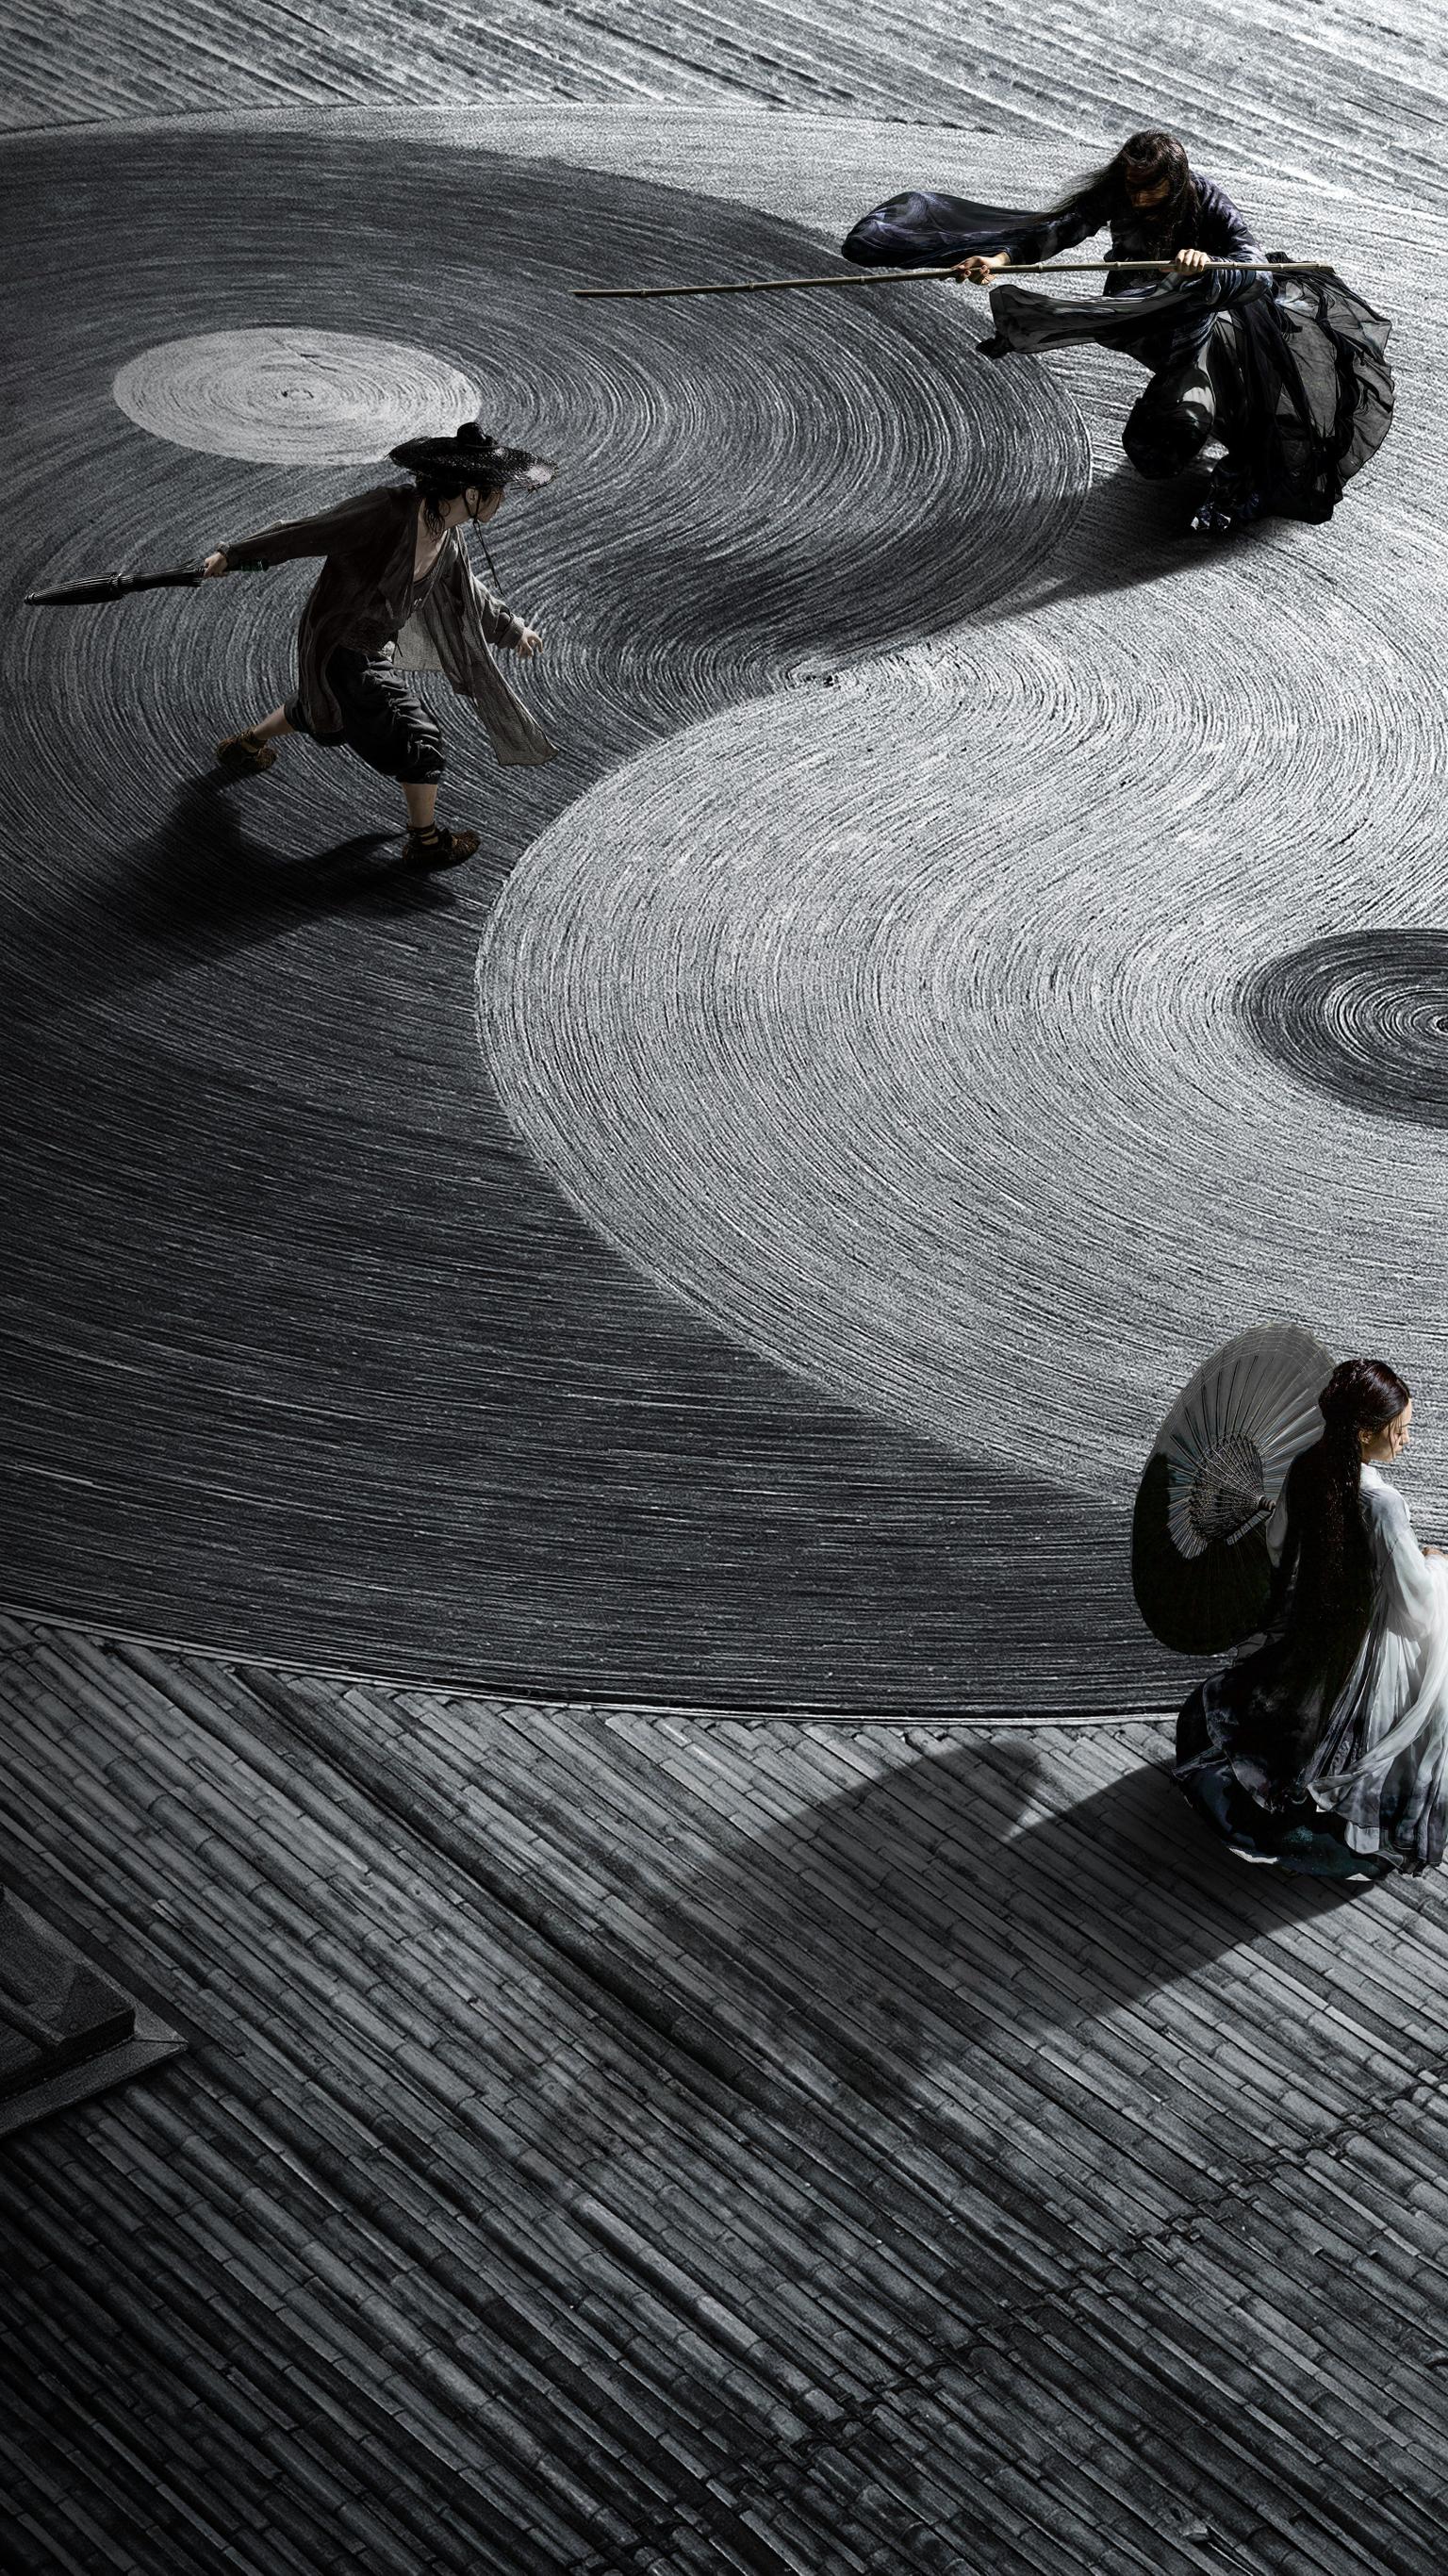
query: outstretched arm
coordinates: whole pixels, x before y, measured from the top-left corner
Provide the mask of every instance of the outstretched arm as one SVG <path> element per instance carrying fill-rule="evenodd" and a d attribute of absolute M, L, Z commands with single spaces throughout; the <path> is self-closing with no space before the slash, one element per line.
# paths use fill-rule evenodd
<path fill-rule="evenodd" d="M 1014 263 L 1030 265 L 1050 260 L 1062 251 L 1079 245 L 1101 229 L 1104 218 L 1100 210 L 1086 203 L 1041 216 L 1028 228 L 1022 228 L 998 248 L 965 257 L 954 270 L 954 281 L 988 285 L 993 276 Z"/>
<path fill-rule="evenodd" d="M 265 567 L 290 560 L 328 555 L 336 551 L 347 551 L 370 535 L 377 501 L 376 491 L 352 495 L 327 512 L 276 525 L 229 543 L 207 555 L 202 570 L 213 578 L 233 569 Z"/>

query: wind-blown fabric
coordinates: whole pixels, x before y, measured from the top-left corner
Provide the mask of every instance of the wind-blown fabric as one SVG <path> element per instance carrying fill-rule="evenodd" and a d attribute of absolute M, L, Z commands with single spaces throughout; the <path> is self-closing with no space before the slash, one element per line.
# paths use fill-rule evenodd
<path fill-rule="evenodd" d="M 1049 298 L 1017 285 L 1001 285 L 990 296 L 995 333 L 989 356 L 1089 341 L 1119 347 L 1164 379 L 1191 362 L 1210 390 L 1209 427 L 1267 512 L 1319 523 L 1329 518 L 1350 478 L 1376 453 L 1392 422 L 1393 380 L 1385 356 L 1390 325 L 1337 277 L 1281 279 L 1182 276 L 1094 302 Z"/>
<path fill-rule="evenodd" d="M 934 266 L 1004 249 L 1015 265 L 1051 259 L 1109 225 L 1112 260 L 1169 258 L 1191 246 L 1220 259 L 1262 262 L 1244 273 L 1181 274 L 1164 280 L 1125 266 L 1107 276 L 1103 298 L 1054 297 L 1005 280 L 989 296 L 995 335 L 980 345 L 988 358 L 1090 341 L 1122 349 L 1155 378 L 1128 422 L 1123 441 L 1132 460 L 1148 475 L 1179 472 L 1213 436 L 1222 443 L 1242 489 L 1259 510 L 1319 523 L 1329 517 L 1350 478 L 1375 454 L 1391 424 L 1395 386 L 1386 358 L 1389 323 L 1334 274 L 1320 279 L 1278 277 L 1239 208 L 1214 181 L 1197 177 L 1195 201 L 1178 221 L 1153 227 L 1149 217 L 1090 192 L 1074 205 L 1048 212 L 1003 208 L 938 192 L 905 192 L 867 214 L 843 243 L 844 255 L 862 265 Z"/>
<path fill-rule="evenodd" d="M 940 192 L 908 191 L 890 199 L 861 219 L 842 244 L 842 255 L 858 264 L 906 267 L 944 265 L 972 256 L 1006 251 L 1014 265 L 1047 261 L 1109 227 L 1112 260 L 1173 258 L 1180 248 L 1197 247 L 1220 259 L 1251 259 L 1265 256 L 1240 210 L 1213 180 L 1196 177 L 1194 202 L 1182 220 L 1155 223 L 1126 204 L 1113 205 L 1104 189 L 1092 189 L 1062 208 L 1040 211 L 1004 208 Z M 1118 273 L 1106 280 L 1105 293 L 1120 294 L 1134 282 Z"/>
<path fill-rule="evenodd" d="M 1366 1632 L 1347 1659 L 1339 1635 L 1297 1617 L 1289 1515 L 1278 1593 L 1268 1631 L 1189 1697 L 1178 1722 L 1176 1777 L 1193 1802 L 1244 1856 L 1326 1874 L 1418 1872 L 1441 1863 L 1448 1829 L 1448 1559 L 1426 1556 L 1414 1536 L 1407 1502 L 1377 1469 L 1363 1467 L 1359 1503 L 1369 1550 L 1371 1603 Z"/>

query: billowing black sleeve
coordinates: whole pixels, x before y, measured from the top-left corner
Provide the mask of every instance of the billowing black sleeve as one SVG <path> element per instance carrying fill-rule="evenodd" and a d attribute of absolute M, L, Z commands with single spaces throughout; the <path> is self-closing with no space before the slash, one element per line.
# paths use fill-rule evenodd
<path fill-rule="evenodd" d="M 973 256 L 1006 251 L 1014 265 L 1046 260 L 1092 236 L 1105 222 L 1105 212 L 1089 198 L 1055 212 L 1003 208 L 938 192 L 910 191 L 888 200 L 859 220 L 842 245 L 842 256 L 861 266 L 919 267 L 942 266 Z"/>

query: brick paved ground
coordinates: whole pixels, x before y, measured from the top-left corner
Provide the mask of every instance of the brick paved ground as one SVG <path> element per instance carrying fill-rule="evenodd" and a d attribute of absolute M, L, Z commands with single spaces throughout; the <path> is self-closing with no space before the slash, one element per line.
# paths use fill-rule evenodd
<path fill-rule="evenodd" d="M 1442 2564 L 1443 1974 L 1448 1945 L 1432 1885 L 1335 1897 L 1241 1868 L 1206 1844 L 1164 1780 L 1160 1727 L 959 1731 L 702 1720 L 472 1700 L 235 1669 L 8 1621 L 0 1691 L 19 1780 L 9 1850 L 58 1923 L 194 2027 L 195 2048 L 173 2070 L 17 2140 L 0 2166 L 0 2205 L 22 2251 L 18 2306 L 2 2353 L 20 2504 L 10 2563 L 24 2569 L 243 2570 L 754 2571 L 1283 2570 L 1426 2576 Z"/>

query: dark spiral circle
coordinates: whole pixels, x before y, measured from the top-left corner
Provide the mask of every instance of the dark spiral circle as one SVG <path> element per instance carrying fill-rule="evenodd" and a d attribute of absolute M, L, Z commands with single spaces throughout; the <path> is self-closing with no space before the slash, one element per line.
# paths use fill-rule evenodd
<path fill-rule="evenodd" d="M 1269 1060 L 1321 1093 L 1376 1116 L 1448 1128 L 1448 931 L 1400 928 L 1349 932 L 1319 939 L 1256 969 L 1242 981 L 1237 999 L 1244 1026 Z"/>

